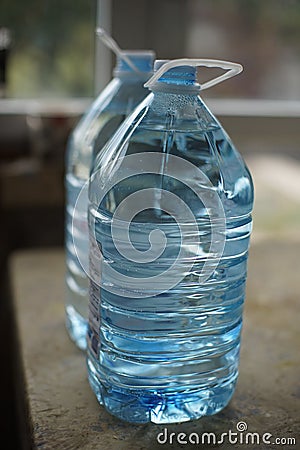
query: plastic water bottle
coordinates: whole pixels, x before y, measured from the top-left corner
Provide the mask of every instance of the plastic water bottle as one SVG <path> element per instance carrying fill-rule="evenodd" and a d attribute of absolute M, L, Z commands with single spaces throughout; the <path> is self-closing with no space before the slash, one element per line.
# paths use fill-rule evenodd
<path fill-rule="evenodd" d="M 66 228 L 65 239 L 67 272 L 66 277 L 67 294 L 66 301 L 66 323 L 70 336 L 80 349 L 86 349 L 86 339 L 88 308 L 88 236 L 87 213 L 88 198 L 87 191 L 84 187 L 88 180 L 95 155 L 113 134 L 124 119 L 149 92 L 142 86 L 151 75 L 153 69 L 154 55 L 153 51 L 119 51 L 113 79 L 101 93 L 81 120 L 70 137 L 67 154 L 66 187 Z M 76 204 L 80 191 L 81 193 L 81 202 Z"/>
<path fill-rule="evenodd" d="M 152 92 L 125 121 L 97 158 L 91 178 L 89 196 L 89 221 L 91 245 L 91 275 L 87 365 L 90 383 L 98 399 L 110 413 L 126 421 L 140 423 L 146 422 L 163 423 L 182 422 L 217 413 L 227 405 L 233 394 L 237 379 L 248 248 L 252 224 L 253 186 L 248 169 L 223 128 L 199 96 L 199 92 L 240 72 L 240 65 L 223 61 L 182 59 L 166 62 L 156 61 L 156 72 L 147 85 Z M 220 67 L 228 71 L 200 86 L 196 80 L 196 66 Z"/>

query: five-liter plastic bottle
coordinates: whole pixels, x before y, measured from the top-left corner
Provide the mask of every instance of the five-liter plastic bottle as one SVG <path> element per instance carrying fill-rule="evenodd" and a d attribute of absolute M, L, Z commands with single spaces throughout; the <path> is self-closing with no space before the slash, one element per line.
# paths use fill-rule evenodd
<path fill-rule="evenodd" d="M 95 155 L 113 134 L 124 119 L 139 103 L 148 94 L 148 90 L 142 86 L 151 75 L 153 70 L 154 55 L 152 51 L 142 51 L 124 51 L 118 55 L 113 79 L 97 98 L 74 130 L 69 140 L 67 155 L 66 184 L 66 228 L 65 239 L 67 272 L 66 277 L 67 294 L 66 299 L 66 325 L 72 339 L 80 349 L 86 349 L 86 339 L 88 308 L 88 235 L 87 214 L 88 200 L 87 191 L 84 187 L 88 180 Z M 76 204 L 80 191 L 82 200 Z M 126 62 L 126 58 L 130 59 L 132 67 Z"/>
<path fill-rule="evenodd" d="M 124 122 L 96 159 L 89 187 L 89 222 L 91 245 L 90 256 L 93 269 L 90 291 L 90 309 L 87 362 L 90 383 L 98 399 L 110 413 L 126 421 L 138 423 L 148 422 L 161 423 L 182 422 L 217 413 L 227 405 L 233 394 L 237 378 L 249 239 L 252 226 L 253 187 L 250 174 L 242 158 L 221 125 L 199 96 L 200 90 L 211 86 L 239 72 L 242 68 L 237 64 L 211 60 L 176 60 L 168 63 L 156 61 L 157 72 L 147 84 L 152 92 Z M 228 73 L 200 86 L 196 81 L 196 65 L 230 69 Z"/>

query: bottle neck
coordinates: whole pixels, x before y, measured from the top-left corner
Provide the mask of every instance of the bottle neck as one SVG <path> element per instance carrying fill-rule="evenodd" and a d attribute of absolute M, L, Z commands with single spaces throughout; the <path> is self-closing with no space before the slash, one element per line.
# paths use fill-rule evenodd
<path fill-rule="evenodd" d="M 148 72 L 143 73 L 139 73 L 129 72 L 122 72 L 114 71 L 114 78 L 116 78 L 120 80 L 123 84 L 143 84 L 151 77 L 152 73 L 152 72 L 146 73 Z"/>
<path fill-rule="evenodd" d="M 130 82 L 130 79 L 132 79 L 134 83 L 139 81 L 144 82 L 150 78 L 153 72 L 154 52 L 150 51 L 136 51 L 132 50 L 122 52 L 122 55 L 117 56 L 116 65 L 114 71 L 114 77 L 120 78 L 126 82 Z M 129 59 L 132 64 L 130 66 L 126 60 Z M 126 59 L 123 57 L 126 56 Z"/>
<path fill-rule="evenodd" d="M 199 91 L 191 93 L 191 91 L 187 89 L 180 90 L 180 93 L 176 92 L 170 92 L 170 90 L 158 90 L 151 93 L 152 97 L 148 96 L 149 100 L 149 110 L 148 119 L 156 123 L 158 121 L 165 120 L 166 116 L 174 116 L 174 126 L 183 127 L 199 128 L 201 125 L 201 129 L 206 130 L 214 128 L 219 126 L 217 120 L 203 101 L 199 95 Z"/>

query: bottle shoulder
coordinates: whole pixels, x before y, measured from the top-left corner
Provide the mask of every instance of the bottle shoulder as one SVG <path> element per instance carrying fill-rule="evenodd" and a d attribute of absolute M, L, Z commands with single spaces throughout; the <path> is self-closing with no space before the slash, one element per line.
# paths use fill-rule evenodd
<path fill-rule="evenodd" d="M 229 137 L 219 122 L 202 102 L 197 99 L 185 99 L 185 105 L 180 100 L 180 110 L 165 107 L 165 109 L 159 107 L 160 103 L 155 100 L 155 95 L 150 94 L 121 127 L 116 135 L 107 145 L 103 153 L 95 165 L 95 172 L 99 171 L 103 173 L 102 182 L 109 181 L 118 165 L 120 170 L 125 170 L 120 165 L 121 158 L 131 155 L 138 155 L 151 152 L 161 153 L 162 158 L 172 155 L 187 161 L 202 171 L 209 179 L 213 187 L 219 194 L 228 210 L 238 208 L 246 213 L 252 209 L 253 199 L 253 185 L 250 174 L 242 158 Z M 147 166 L 142 175 L 147 174 Z M 189 173 L 183 175 L 188 179 Z M 145 183 L 141 179 L 141 186 Z M 153 184 L 157 182 L 152 178 Z"/>
<path fill-rule="evenodd" d="M 97 98 L 75 128 L 69 140 L 67 154 L 67 171 L 78 171 L 81 166 L 80 172 L 84 175 L 84 179 L 88 178 L 91 169 L 93 165 L 95 156 L 97 155 L 127 116 L 147 94 L 147 90 L 144 88 L 141 80 L 131 81 L 126 79 L 114 78 L 107 86 L 104 90 Z"/>
<path fill-rule="evenodd" d="M 96 98 L 85 112 L 75 128 L 73 132 L 74 139 L 78 138 L 79 135 L 84 133 L 85 131 L 90 125 L 102 112 L 112 100 L 120 88 L 121 82 L 117 79 L 113 79 Z"/>

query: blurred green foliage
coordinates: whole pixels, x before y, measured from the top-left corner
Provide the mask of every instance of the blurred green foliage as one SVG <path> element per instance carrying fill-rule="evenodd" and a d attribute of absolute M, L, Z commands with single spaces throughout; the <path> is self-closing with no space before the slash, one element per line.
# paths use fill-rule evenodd
<path fill-rule="evenodd" d="M 8 67 L 8 78 L 7 95 L 15 97 L 41 97 L 62 96 L 91 96 L 93 92 L 94 33 L 96 22 L 96 2 L 85 0 L 29 0 L 23 1 L 0 0 L 0 27 L 6 27 L 11 31 L 12 41 Z"/>

